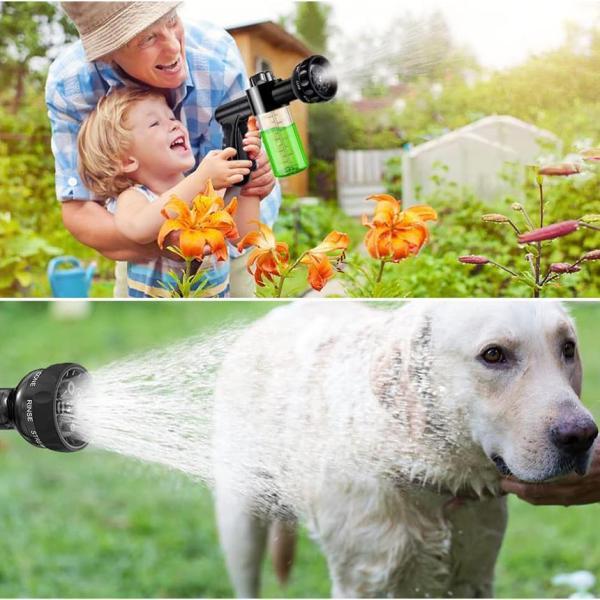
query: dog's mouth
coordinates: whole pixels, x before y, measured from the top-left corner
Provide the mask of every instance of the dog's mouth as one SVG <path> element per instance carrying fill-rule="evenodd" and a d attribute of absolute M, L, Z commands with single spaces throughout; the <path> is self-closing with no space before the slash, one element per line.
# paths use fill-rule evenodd
<path fill-rule="evenodd" d="M 559 479 L 570 473 L 574 472 L 581 476 L 585 475 L 590 457 L 586 454 L 576 458 L 570 457 L 563 457 L 555 464 L 553 468 L 543 473 L 536 477 L 529 477 L 525 479 L 522 477 L 517 477 L 510 469 L 503 458 L 497 454 L 492 454 L 490 457 L 499 473 L 502 477 L 512 477 L 519 480 L 533 483 L 550 482 L 554 480 Z"/>
<path fill-rule="evenodd" d="M 506 463 L 500 455 L 494 454 L 491 457 L 491 459 L 494 463 L 497 469 L 502 476 L 512 476 L 512 471 L 508 467 Z"/>

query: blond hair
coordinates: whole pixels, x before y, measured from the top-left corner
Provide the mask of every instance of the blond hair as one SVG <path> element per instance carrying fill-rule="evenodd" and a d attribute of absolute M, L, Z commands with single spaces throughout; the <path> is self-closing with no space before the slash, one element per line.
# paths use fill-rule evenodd
<path fill-rule="evenodd" d="M 136 104 L 146 99 L 156 97 L 165 100 L 162 94 L 153 90 L 134 87 L 123 87 L 102 98 L 96 107 L 85 120 L 78 134 L 79 174 L 86 187 L 100 199 L 104 200 L 115 197 L 136 183 L 122 168 L 122 162 L 130 146 L 131 140 L 131 133 L 126 124 L 127 117 L 131 108 Z"/>

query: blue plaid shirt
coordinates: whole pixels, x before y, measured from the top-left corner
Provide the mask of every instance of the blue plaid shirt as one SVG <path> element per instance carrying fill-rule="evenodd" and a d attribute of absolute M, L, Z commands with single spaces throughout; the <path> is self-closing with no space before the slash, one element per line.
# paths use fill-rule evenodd
<path fill-rule="evenodd" d="M 197 165 L 208 152 L 222 147 L 222 130 L 214 118 L 215 109 L 221 104 L 241 96 L 248 83 L 242 59 L 234 40 L 226 31 L 207 22 L 184 24 L 187 67 L 187 79 L 181 87 L 172 91 L 169 102 L 175 114 L 189 130 L 191 144 Z M 127 75 L 118 68 L 101 61 L 88 62 L 80 40 L 67 47 L 51 65 L 46 84 L 46 102 L 52 129 L 52 149 L 55 159 L 56 193 L 59 200 L 94 200 L 93 195 L 84 187 L 77 170 L 77 136 L 82 122 L 95 107 L 100 99 L 113 89 L 126 85 L 129 81 Z M 281 193 L 278 185 L 261 203 L 261 220 L 272 226 L 277 217 L 281 201 Z"/>

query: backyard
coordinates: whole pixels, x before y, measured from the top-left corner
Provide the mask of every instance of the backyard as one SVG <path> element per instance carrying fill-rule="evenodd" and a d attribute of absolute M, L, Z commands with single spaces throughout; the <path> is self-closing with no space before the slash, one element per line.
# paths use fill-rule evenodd
<path fill-rule="evenodd" d="M 401 104 L 392 103 L 372 112 L 343 96 L 330 103 L 309 106 L 310 193 L 318 201 L 300 205 L 297 198 L 287 197 L 274 229 L 276 238 L 289 245 L 291 263 L 335 230 L 349 235 L 345 273 L 332 273 L 340 283 L 331 294 L 326 287 L 323 295 L 343 295 L 352 297 L 493 296 L 598 297 L 598 263 L 581 257 L 598 248 L 598 152 L 600 116 L 597 99 L 597 74 L 600 68 L 600 30 L 594 23 L 572 26 L 562 46 L 528 58 L 521 64 L 497 71 L 486 70 L 462 52 L 460 44 L 440 25 L 432 30 L 426 17 L 404 30 L 399 16 L 396 34 L 419 46 L 424 62 L 415 72 L 387 72 L 402 82 Z M 491 201 L 449 179 L 446 164 L 435 164 L 427 172 L 427 193 L 418 194 L 418 203 L 429 205 L 437 214 L 437 221 L 428 222 L 430 238 L 426 244 L 413 246 L 401 257 L 384 257 L 387 263 L 379 276 L 380 256 L 369 256 L 363 240 L 369 229 L 340 209 L 336 189 L 336 150 L 397 150 L 423 144 L 490 115 L 507 115 L 552 133 L 562 149 L 559 154 L 547 154 L 536 165 L 576 164 L 576 171 L 544 177 L 544 225 L 576 220 L 579 230 L 541 245 L 519 244 L 513 230 L 481 217 L 499 213 L 523 233 L 540 226 L 536 173 L 531 169 L 521 184 Z M 96 297 L 112 296 L 114 263 L 76 241 L 62 224 L 61 210 L 54 191 L 54 163 L 50 148 L 50 128 L 42 95 L 48 63 L 75 33 L 52 3 L 4 3 L 0 8 L 0 35 L 9 58 L 0 69 L 0 80 L 5 84 L 0 94 L 0 295 L 11 297 L 48 297 L 51 293 L 46 271 L 49 260 L 56 255 L 72 255 L 87 264 L 95 260 L 97 268 L 89 295 Z M 401 202 L 402 172 L 397 158 L 384 167 L 378 188 L 366 192 L 360 202 L 365 214 L 372 213 L 374 204 L 367 196 L 384 190 Z M 364 101 L 385 101 L 398 86 L 362 80 L 357 85 Z M 298 296 L 310 289 L 301 265 L 283 287 L 282 296 Z M 489 262 L 469 267 L 458 263 L 459 256 L 483 255 Z M 256 289 L 258 296 L 275 296 L 277 286 Z M 505 178 L 507 174 L 473 173 L 481 179 Z M 541 274 L 529 257 L 543 254 Z M 18 42 L 14 48 L 6 46 L 12 35 Z M 551 272 L 552 265 L 562 265 L 563 272 Z M 497 269 L 490 261 L 503 265 L 509 271 Z M 431 31 L 442 38 L 433 44 Z M 332 57 L 343 65 L 344 54 Z M 48 27 L 57 33 L 48 39 Z M 29 35 L 15 36 L 23 28 Z"/>

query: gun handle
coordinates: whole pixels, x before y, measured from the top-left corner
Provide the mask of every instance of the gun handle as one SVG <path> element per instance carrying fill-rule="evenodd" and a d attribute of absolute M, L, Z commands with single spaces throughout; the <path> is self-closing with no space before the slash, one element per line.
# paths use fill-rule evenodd
<path fill-rule="evenodd" d="M 243 148 L 243 143 L 244 137 L 248 130 L 248 117 L 240 117 L 239 115 L 226 120 L 222 123 L 223 133 L 223 148 L 230 147 L 235 148 L 237 153 L 235 157 L 236 160 L 251 160 Z M 237 185 L 242 187 L 248 183 L 251 175 L 248 175 Z M 251 170 L 257 170 L 256 161 L 252 160 L 252 165 Z"/>

